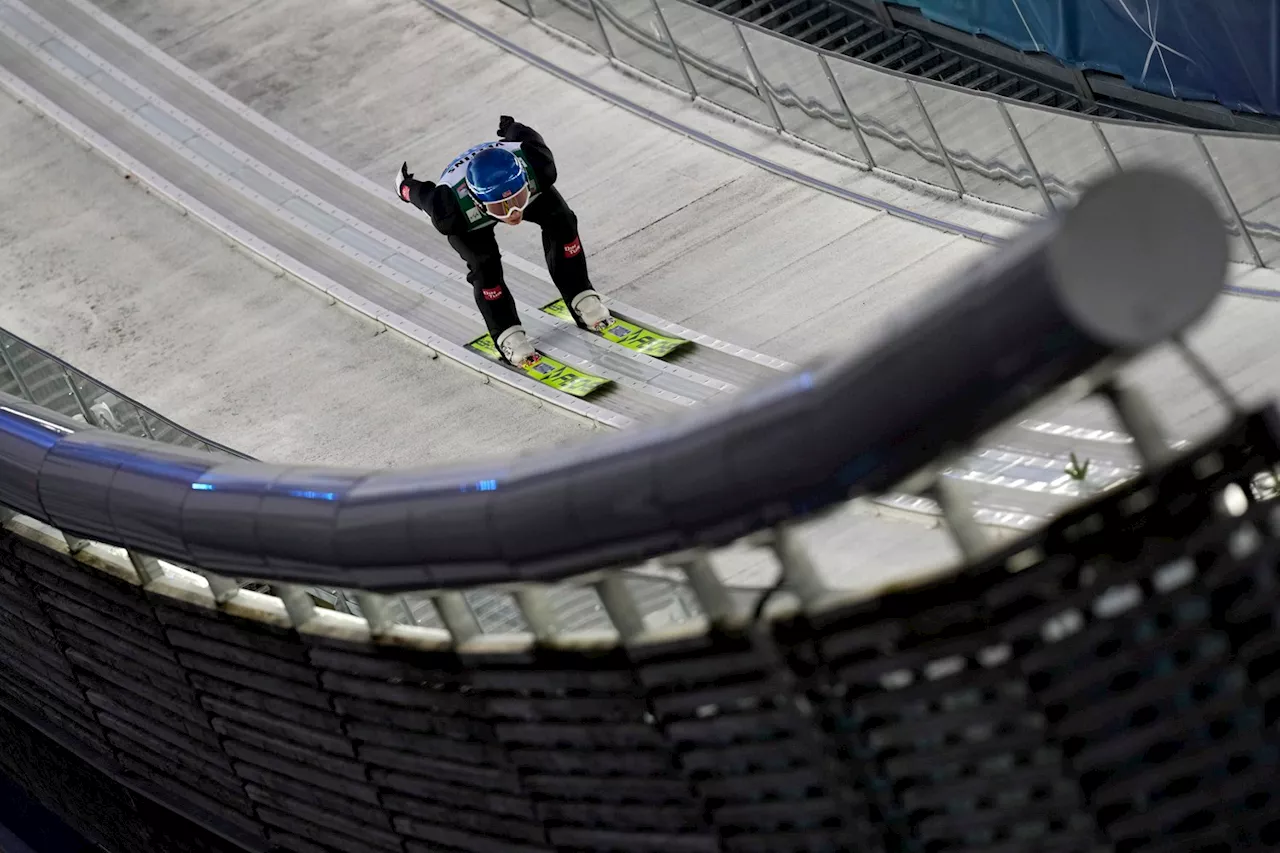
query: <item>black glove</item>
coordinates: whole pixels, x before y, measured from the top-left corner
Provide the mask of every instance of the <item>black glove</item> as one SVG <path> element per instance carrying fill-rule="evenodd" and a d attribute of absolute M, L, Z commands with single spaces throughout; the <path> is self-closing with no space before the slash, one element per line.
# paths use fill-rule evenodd
<path fill-rule="evenodd" d="M 500 119 L 497 131 L 497 134 L 500 139 L 506 139 L 511 127 L 515 123 L 513 117 L 504 115 L 499 118 Z"/>
<path fill-rule="evenodd" d="M 407 161 L 405 161 L 400 171 L 398 186 L 398 194 L 402 201 L 408 203 L 411 201 L 411 190 L 413 178 L 407 167 Z"/>
<path fill-rule="evenodd" d="M 401 200 L 406 203 L 411 203 L 413 191 L 421 187 L 425 187 L 425 191 L 429 192 L 434 186 L 433 182 L 416 180 L 408 170 L 406 161 L 402 166 L 399 177 L 398 188 L 398 194 Z"/>

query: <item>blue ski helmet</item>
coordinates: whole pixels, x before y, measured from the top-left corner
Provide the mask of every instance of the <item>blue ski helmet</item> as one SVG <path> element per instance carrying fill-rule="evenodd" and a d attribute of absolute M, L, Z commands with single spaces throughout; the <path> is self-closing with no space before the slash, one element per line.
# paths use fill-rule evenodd
<path fill-rule="evenodd" d="M 465 177 L 467 185 L 476 199 L 482 203 L 500 202 L 519 193 L 527 184 L 527 178 L 522 165 L 511 151 L 498 147 L 491 147 L 477 152 L 467 167 Z"/>

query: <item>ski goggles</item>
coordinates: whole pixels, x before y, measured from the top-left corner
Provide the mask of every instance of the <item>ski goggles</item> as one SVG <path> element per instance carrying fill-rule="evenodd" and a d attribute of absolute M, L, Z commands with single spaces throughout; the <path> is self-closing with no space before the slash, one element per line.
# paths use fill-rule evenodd
<path fill-rule="evenodd" d="M 530 193 L 528 183 L 511 195 L 498 201 L 486 202 L 480 204 L 485 213 L 498 219 L 506 219 L 515 211 L 522 211 L 528 206 L 530 199 Z"/>

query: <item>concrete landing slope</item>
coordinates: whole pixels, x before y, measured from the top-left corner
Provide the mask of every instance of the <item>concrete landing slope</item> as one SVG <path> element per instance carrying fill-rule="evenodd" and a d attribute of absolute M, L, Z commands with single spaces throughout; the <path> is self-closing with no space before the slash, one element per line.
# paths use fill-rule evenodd
<path fill-rule="evenodd" d="M 507 42 L 526 62 L 530 56 L 561 70 L 561 81 L 588 85 L 744 152 L 746 172 L 606 247 L 604 257 L 640 258 L 646 272 L 618 284 L 614 292 L 634 301 L 653 299 L 689 323 L 732 335 L 743 344 L 796 360 L 830 346 L 867 346 L 880 334 L 891 334 L 902 318 L 966 266 L 993 250 L 983 243 L 910 222 L 777 177 L 749 162 L 761 160 L 839 188 L 964 228 L 1008 238 L 1035 217 L 977 200 L 956 198 L 907 179 L 888 179 L 703 101 L 691 102 L 687 96 L 600 56 L 494 0 L 418 0 L 456 15 L 473 35 Z M 1232 263 L 1228 296 L 1188 338 L 1197 351 L 1247 405 L 1280 397 L 1280 339 L 1270 332 L 1280 320 L 1280 271 Z M 1131 374 L 1152 391 L 1163 425 L 1180 440 L 1203 435 L 1224 421 L 1217 399 L 1167 347 L 1136 363 Z M 1082 452 L 1109 456 L 1106 446 L 1080 438 L 1091 430 L 1114 431 L 1119 425 L 1102 406 L 1086 404 L 1046 410 L 1074 440 L 1053 442 L 1061 455 L 1074 442 Z M 995 446 L 1027 448 L 1026 438 L 1007 431 L 991 438 Z M 657 256 L 644 248 L 650 239 L 673 250 Z M 702 146 L 707 160 L 730 158 Z"/>
<path fill-rule="evenodd" d="M 0 183 L 6 203 L 0 205 L 0 327 L 36 342 L 189 428 L 268 461 L 403 466 L 509 454 L 585 437 L 589 430 L 525 397 L 498 392 L 457 369 L 425 356 L 421 347 L 343 309 L 310 288 L 274 276 L 199 223 L 148 196 L 51 124 L 0 94 Z"/>
<path fill-rule="evenodd" d="M 0 5 L 0 83 L 163 196 L 274 265 L 493 382 L 508 385 L 592 421 L 617 428 L 648 421 L 778 375 L 788 364 L 613 302 L 614 312 L 692 341 L 662 361 L 637 353 L 537 310 L 555 297 L 544 270 L 513 257 L 507 274 L 525 326 L 548 355 L 613 381 L 587 401 L 577 400 L 473 352 L 468 345 L 484 332 L 462 261 L 418 211 L 403 204 L 386 186 L 359 175 L 243 105 L 84 0 L 25 3 L 5 0 Z"/>
<path fill-rule="evenodd" d="M 300 0 L 269 0 L 227 15 L 184 0 L 157 3 L 102 2 L 102 8 L 228 93 L 370 179 L 389 183 L 402 159 L 423 173 L 436 172 L 461 149 L 493 135 L 499 114 L 510 113 L 543 132 L 561 164 L 559 186 L 578 214 L 593 276 L 599 288 L 658 315 L 795 362 L 848 339 L 807 327 L 817 321 L 837 328 L 846 319 L 877 321 L 862 290 L 887 281 L 890 309 L 920 281 L 940 280 L 977 250 L 970 241 L 908 224 L 797 185 L 651 124 L 574 88 L 438 17 L 414 1 L 327 6 L 322 15 Z M 536 230 L 520 228 L 502 231 L 503 246 L 535 263 L 542 259 Z M 906 206 L 939 213 L 948 202 L 928 192 L 892 187 L 892 197 Z M 482 0 L 466 10 L 511 26 L 524 20 L 493 0 Z M 593 59 L 544 34 L 546 56 Z M 971 221 L 988 228 L 1012 229 L 995 216 L 972 216 Z M 781 272 L 815 262 L 812 280 Z M 709 116 L 715 123 L 733 127 L 724 117 Z"/>
<path fill-rule="evenodd" d="M 319 15 L 307 0 L 269 0 L 217 11 L 198 0 L 98 0 L 102 8 L 226 91 L 372 180 L 389 182 L 401 159 L 427 173 L 473 142 L 492 136 L 498 114 L 513 114 L 544 132 L 561 165 L 560 187 L 578 213 L 594 279 L 599 287 L 653 313 L 795 362 L 834 346 L 862 346 L 879 334 L 891 334 L 897 319 L 990 249 L 975 241 L 889 216 L 796 183 L 687 139 L 574 87 L 411 1 L 330 5 Z M 867 175 L 718 110 L 695 106 L 669 90 L 632 78 L 598 56 L 556 38 L 495 0 L 449 0 L 448 7 L 535 53 L 605 88 L 764 157 L 926 214 L 1004 236 L 1014 232 L 1026 217 Z M 1269 330 L 1280 318 L 1280 304 L 1230 297 L 1191 338 L 1234 388 L 1256 401 L 1280 392 L 1280 347 Z M 1141 375 L 1154 381 L 1168 427 L 1181 436 L 1197 434 L 1218 421 L 1212 399 L 1173 358 L 1158 354 L 1145 361 Z M 513 228 L 502 235 L 505 248 L 535 263 L 541 260 L 536 232 Z M 1116 425 L 1096 406 L 1052 414 L 1077 426 L 1112 430 Z M 1239 269 L 1235 278 L 1262 293 L 1280 293 L 1280 278 L 1274 271 Z"/>

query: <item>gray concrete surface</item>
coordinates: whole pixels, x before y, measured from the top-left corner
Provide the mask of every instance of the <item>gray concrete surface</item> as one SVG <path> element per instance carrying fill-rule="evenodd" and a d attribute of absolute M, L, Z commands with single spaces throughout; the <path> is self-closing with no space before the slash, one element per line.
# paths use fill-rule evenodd
<path fill-rule="evenodd" d="M 498 114 L 509 113 L 544 131 L 561 164 L 560 187 L 578 213 L 596 285 L 652 312 L 764 352 L 804 358 L 823 348 L 825 336 L 804 328 L 806 323 L 839 324 L 879 313 L 854 299 L 832 315 L 813 293 L 852 294 L 913 265 L 918 256 L 887 248 L 903 223 L 784 180 L 662 129 L 566 84 L 454 26 L 412 1 L 336 4 L 317 16 L 302 0 L 271 0 L 212 22 L 201 3 L 185 2 L 146 3 L 103 0 L 101 7 L 237 98 L 373 180 L 388 181 L 402 159 L 423 172 L 437 171 L 452 155 L 493 134 Z M 778 270 L 815 259 L 816 254 L 841 271 L 837 280 L 776 276 Z M 535 46 L 567 64 L 600 62 L 535 29 Z M 504 246 L 530 260 L 541 261 L 535 230 L 512 229 L 503 233 Z M 497 2 L 482 0 L 464 9 L 501 28 L 525 25 Z M 612 72 L 634 93 L 669 109 L 679 105 L 672 96 Z M 722 134 L 755 134 L 717 114 L 695 110 L 697 119 Z M 928 193 L 885 185 L 893 199 L 923 206 L 943 204 Z M 918 251 L 925 254 L 960 239 L 922 228 Z M 841 169 L 824 158 L 795 149 L 790 161 Z M 760 290 L 774 306 L 767 324 L 757 323 Z"/>
<path fill-rule="evenodd" d="M 44 120 L 6 96 L 0 98 L 0 183 L 7 199 L 22 201 L 0 205 L 0 326 L 48 349 L 175 421 L 248 453 L 270 460 L 376 466 L 430 464 L 511 453 L 588 436 L 587 429 L 527 399 L 495 390 L 460 368 L 426 357 L 421 347 L 329 303 L 309 287 L 275 276 L 230 247 L 206 227 L 151 198 Z"/>
<path fill-rule="evenodd" d="M 723 184 L 610 244 L 601 253 L 611 269 L 640 269 L 610 282 L 612 290 L 635 304 L 653 301 L 655 311 L 784 358 L 799 361 L 830 346 L 861 347 L 894 328 L 911 309 L 993 248 L 899 220 L 747 166 L 743 172 L 726 170 Z M 523 47 L 613 92 L 754 154 L 861 193 L 926 214 L 1002 236 L 1015 234 L 1027 217 L 1015 211 L 940 195 L 922 185 L 865 173 L 723 111 L 638 79 L 586 50 L 572 46 L 494 0 L 447 0 L 446 5 Z M 1245 402 L 1253 404 L 1280 397 L 1280 301 L 1226 295 L 1188 337 L 1194 348 Z M 1223 421 L 1215 399 L 1167 347 L 1142 358 L 1129 372 L 1151 392 L 1162 422 L 1176 438 L 1195 438 Z M 1104 406 L 1088 404 L 1046 409 L 1047 418 L 1111 430 L 1118 425 Z M 1280 295 L 1280 272 L 1233 263 L 1231 282 Z M 622 112 L 637 139 L 644 120 Z M 705 148 L 700 162 L 733 159 Z M 1265 176 L 1270 161 L 1258 160 L 1257 170 Z M 802 277 L 779 274 L 803 266 Z M 764 214 L 752 203 L 764 199 Z"/>
<path fill-rule="evenodd" d="M 317 16 L 305 0 L 266 0 L 216 14 L 198 0 L 101 0 L 98 5 L 234 96 L 371 179 L 385 181 L 403 158 L 426 173 L 477 139 L 490 138 L 497 114 L 512 113 L 545 132 L 561 163 L 561 187 L 578 213 L 597 286 L 647 310 L 746 346 L 797 362 L 833 346 L 858 346 L 864 335 L 892 326 L 906 303 L 922 299 L 988 250 L 975 242 L 898 220 L 783 179 L 656 126 L 534 68 L 411 1 L 334 3 Z M 544 57 L 609 89 L 758 154 L 894 203 L 1000 234 L 1016 232 L 1021 215 L 937 195 L 926 188 L 885 181 L 779 139 L 770 132 L 622 73 L 599 57 L 565 43 L 494 0 L 454 0 L 449 6 Z M 1194 337 L 1210 362 L 1255 399 L 1280 391 L 1280 350 L 1264 327 L 1280 319 L 1280 304 L 1230 297 Z M 1169 400 L 1173 430 L 1189 433 L 1203 427 L 1208 397 L 1182 385 Z M 535 233 L 514 229 L 503 234 L 504 246 L 530 260 L 541 260 Z M 1144 374 L 1165 390 L 1180 376 L 1167 359 L 1156 358 Z M 1280 291 L 1276 272 L 1239 270 L 1250 285 Z M 804 266 L 804 275 L 780 274 Z"/>
<path fill-rule="evenodd" d="M 0 65 L 4 66 L 4 85 L 58 119 L 68 132 L 107 152 L 119 165 L 236 240 L 242 240 L 322 290 L 340 286 L 363 312 L 394 326 L 406 320 L 421 329 L 413 333 L 448 357 L 469 360 L 494 381 L 512 380 L 516 375 L 462 348 L 483 331 L 460 260 L 416 210 L 388 198 L 387 188 L 337 164 L 206 82 L 87 3 L 33 0 L 32 7 L 13 0 L 0 3 Z M 549 354 L 614 380 L 614 385 L 585 402 L 554 395 L 547 402 L 570 405 L 583 414 L 648 420 L 776 374 L 759 356 L 694 335 L 696 342 L 662 362 L 645 358 L 566 325 L 554 328 L 536 307 L 554 298 L 554 288 L 514 263 L 507 275 L 526 326 Z M 94 78 L 87 84 L 71 70 L 78 65 Z"/>

